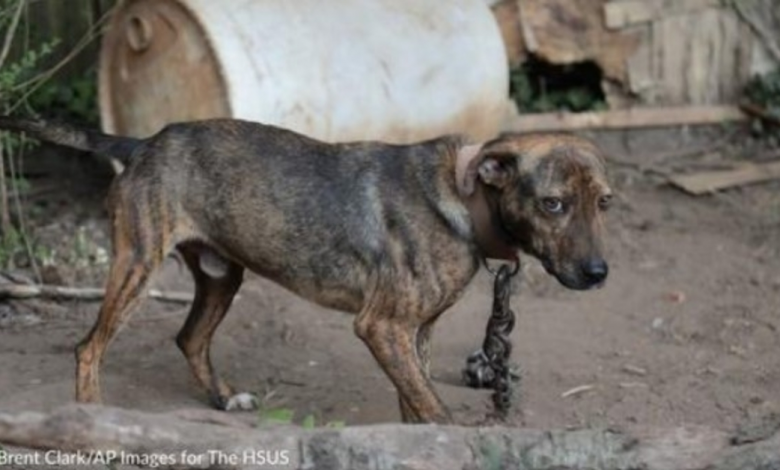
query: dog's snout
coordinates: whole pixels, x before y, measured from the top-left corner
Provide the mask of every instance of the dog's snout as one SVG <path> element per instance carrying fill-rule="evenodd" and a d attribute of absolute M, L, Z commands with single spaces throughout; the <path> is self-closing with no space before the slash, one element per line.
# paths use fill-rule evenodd
<path fill-rule="evenodd" d="M 591 258 L 584 262 L 582 266 L 582 271 L 588 283 L 594 285 L 603 282 L 607 277 L 609 269 L 607 263 L 602 258 Z"/>

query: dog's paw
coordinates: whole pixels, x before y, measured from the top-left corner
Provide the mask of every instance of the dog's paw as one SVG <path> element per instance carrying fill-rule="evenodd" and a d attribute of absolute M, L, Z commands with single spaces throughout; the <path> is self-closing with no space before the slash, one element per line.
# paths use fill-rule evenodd
<path fill-rule="evenodd" d="M 249 411 L 257 409 L 259 406 L 259 401 L 257 397 L 250 393 L 239 393 L 230 397 L 226 402 L 224 406 L 224 411 Z"/>

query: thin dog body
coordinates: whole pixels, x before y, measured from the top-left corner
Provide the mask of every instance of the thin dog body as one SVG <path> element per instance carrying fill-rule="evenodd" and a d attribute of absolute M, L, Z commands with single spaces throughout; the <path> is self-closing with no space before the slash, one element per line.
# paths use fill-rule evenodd
<path fill-rule="evenodd" d="M 209 353 L 211 339 L 249 269 L 320 305 L 357 314 L 353 327 L 397 389 L 403 419 L 407 422 L 449 422 L 452 418 L 433 388 L 429 373 L 431 332 L 437 317 L 457 300 L 486 258 L 514 259 L 520 250 L 540 259 L 547 271 L 569 288 L 586 289 L 602 285 L 608 273 L 602 253 L 603 212 L 611 198 L 604 161 L 594 144 L 570 135 L 505 135 L 481 145 L 468 145 L 459 137 L 449 136 L 411 145 L 392 145 L 375 142 L 328 144 L 277 127 L 228 119 L 173 124 L 148 139 L 117 137 L 56 123 L 0 117 L 0 128 L 28 132 L 32 137 L 117 158 L 127 166 L 112 184 L 107 202 L 111 225 L 113 258 L 97 323 L 77 348 L 76 398 L 82 402 L 100 402 L 99 367 L 110 340 L 146 290 L 150 277 L 172 251 L 178 250 L 195 279 L 195 301 L 177 340 L 197 379 L 218 409 L 251 408 L 250 395 L 237 393 L 213 370 Z"/>

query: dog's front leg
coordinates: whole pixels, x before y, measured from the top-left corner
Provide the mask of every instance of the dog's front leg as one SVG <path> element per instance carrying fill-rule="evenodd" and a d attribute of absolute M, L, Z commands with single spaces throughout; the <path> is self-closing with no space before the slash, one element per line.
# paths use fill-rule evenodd
<path fill-rule="evenodd" d="M 404 422 L 429 423 L 451 423 L 452 417 L 436 393 L 421 360 L 418 350 L 418 341 L 426 342 L 423 354 L 427 357 L 427 345 L 430 329 L 428 325 L 420 326 L 413 319 L 426 317 L 423 315 L 414 315 L 409 312 L 399 312 L 399 305 L 385 292 L 367 306 L 356 318 L 355 327 L 356 334 L 365 342 L 381 367 L 389 377 L 397 389 Z"/>
<path fill-rule="evenodd" d="M 430 376 L 431 338 L 434 322 L 430 322 L 422 326 L 417 330 L 416 337 L 416 343 L 417 347 L 416 351 L 425 376 L 430 380 Z M 417 417 L 401 395 L 399 393 L 399 404 L 403 421 L 408 423 L 417 422 Z"/>

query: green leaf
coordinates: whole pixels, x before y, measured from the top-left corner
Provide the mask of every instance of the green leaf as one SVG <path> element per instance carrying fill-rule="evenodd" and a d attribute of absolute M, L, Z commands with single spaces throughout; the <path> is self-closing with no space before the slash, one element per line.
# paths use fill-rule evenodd
<path fill-rule="evenodd" d="M 316 426 L 316 420 L 314 415 L 312 414 L 308 414 L 304 419 L 301 424 L 301 426 L 305 429 L 314 429 Z"/>
<path fill-rule="evenodd" d="M 21 192 L 25 192 L 30 190 L 31 186 L 30 182 L 26 178 L 20 177 L 15 177 L 11 182 L 11 186 L 17 191 Z"/>
<path fill-rule="evenodd" d="M 294 410 L 289 409 L 285 408 L 276 408 L 278 409 L 261 410 L 261 422 L 268 424 L 292 424 L 295 413 Z"/>
<path fill-rule="evenodd" d="M 331 421 L 326 424 L 327 429 L 328 428 L 338 429 L 342 429 L 346 427 L 346 423 L 343 421 Z"/>

